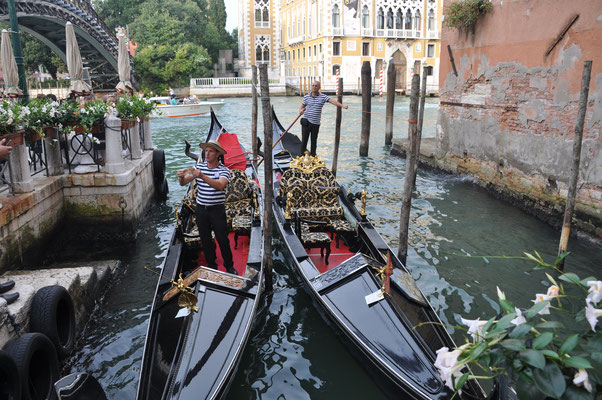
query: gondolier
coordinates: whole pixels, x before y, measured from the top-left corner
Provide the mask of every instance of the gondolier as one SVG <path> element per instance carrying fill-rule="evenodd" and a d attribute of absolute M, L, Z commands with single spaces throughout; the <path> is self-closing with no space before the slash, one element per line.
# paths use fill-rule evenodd
<path fill-rule="evenodd" d="M 321 116 L 322 110 L 324 103 L 328 102 L 338 107 L 348 109 L 348 107 L 320 92 L 321 85 L 319 81 L 314 81 L 312 84 L 312 88 L 311 93 L 305 96 L 299 111 L 305 115 L 301 120 L 302 130 L 302 154 L 307 150 L 307 143 L 311 134 L 311 155 L 316 155 L 317 139 L 320 126 Z"/>
<path fill-rule="evenodd" d="M 228 236 L 225 209 L 225 188 L 230 180 L 230 171 L 226 166 L 219 162 L 219 156 L 227 153 L 217 141 L 212 140 L 200 145 L 205 152 L 205 161 L 196 163 L 195 168 L 182 169 L 177 171 L 180 185 L 185 185 L 195 179 L 197 183 L 196 212 L 196 220 L 203 250 L 208 267 L 217 269 L 215 247 L 211 234 L 212 230 L 220 247 L 225 269 L 230 273 L 237 274 L 233 266 L 233 259 Z"/>

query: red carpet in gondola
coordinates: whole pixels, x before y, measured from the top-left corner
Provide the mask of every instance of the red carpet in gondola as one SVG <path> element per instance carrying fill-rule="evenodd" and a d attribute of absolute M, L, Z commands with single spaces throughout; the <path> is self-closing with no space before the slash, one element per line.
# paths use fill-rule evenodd
<path fill-rule="evenodd" d="M 229 233 L 230 244 L 233 255 L 234 266 L 240 277 L 244 274 L 248 257 L 249 247 L 249 236 L 239 236 L 237 249 L 234 249 L 234 233 Z M 216 248 L 216 252 L 218 268 L 219 271 L 226 272 L 225 268 L 223 265 L 223 259 L 217 242 L 215 242 Z M 205 260 L 204 254 L 201 250 L 197 259 L 197 266 L 206 266 L 207 264 Z"/>

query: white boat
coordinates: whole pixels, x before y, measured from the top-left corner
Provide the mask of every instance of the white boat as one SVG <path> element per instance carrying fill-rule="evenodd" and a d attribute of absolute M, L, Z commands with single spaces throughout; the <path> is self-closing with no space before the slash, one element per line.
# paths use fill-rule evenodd
<path fill-rule="evenodd" d="M 171 98 L 168 96 L 156 96 L 149 99 L 157 104 L 157 112 L 152 115 L 154 117 L 168 117 L 168 118 L 197 116 L 210 113 L 212 107 L 216 111 L 220 109 L 224 104 L 224 100 L 216 101 L 198 101 L 173 105 L 171 103 Z"/>

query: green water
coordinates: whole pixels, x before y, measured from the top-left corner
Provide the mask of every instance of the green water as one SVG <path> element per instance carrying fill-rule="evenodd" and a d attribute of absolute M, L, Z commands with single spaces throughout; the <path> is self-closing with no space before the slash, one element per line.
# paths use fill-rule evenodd
<path fill-rule="evenodd" d="M 407 264 L 418 284 L 444 321 L 455 324 L 461 316 L 470 318 L 485 317 L 497 313 L 495 286 L 499 285 L 518 306 L 528 307 L 535 294 L 546 290 L 545 278 L 541 272 L 530 272 L 532 264 L 521 260 L 502 260 L 492 256 L 520 256 L 525 251 L 537 250 L 550 261 L 554 259 L 560 233 L 531 216 L 497 200 L 474 184 L 470 179 L 429 171 L 419 171 L 410 224 L 411 247 Z M 167 205 L 154 205 L 138 228 L 135 243 L 97 246 L 67 246 L 56 256 L 93 258 L 97 255 L 122 259 L 123 263 L 113 283 L 64 372 L 87 370 L 99 378 L 110 399 L 134 399 L 151 302 L 157 277 L 144 269 L 144 265 L 159 266 L 164 258 L 173 228 L 173 208 L 185 191 L 177 185 L 175 171 L 192 163 L 183 153 L 185 137 L 193 144 L 202 141 L 209 125 L 209 117 L 196 118 L 152 120 L 154 144 L 166 151 L 170 197 Z M 231 399 L 284 399 L 385 398 L 377 386 L 341 343 L 316 311 L 290 266 L 286 264 L 282 244 L 275 242 L 275 286 L 273 295 L 263 299 L 251 337 L 229 395 Z M 358 157 L 361 120 L 361 99 L 352 95 L 344 100 L 351 108 L 344 110 L 338 176 L 340 182 L 355 192 L 365 188 L 369 194 L 367 213 L 391 247 L 396 248 L 397 243 L 405 160 L 389 155 L 390 148 L 384 145 L 384 99 L 374 98 L 369 157 Z M 584 239 L 570 238 L 569 249 L 573 252 L 565 268 L 582 276 L 597 275 L 602 259 L 600 248 Z M 250 99 L 228 99 L 217 116 L 227 129 L 240 134 L 242 142 L 250 149 Z M 324 110 L 318 152 L 329 167 L 332 163 L 335 107 L 327 104 Z M 272 98 L 276 111 L 285 128 L 295 118 L 301 101 L 300 97 Z M 396 103 L 394 137 L 406 137 L 409 102 L 402 98 Z M 424 137 L 435 136 L 438 103 L 429 99 L 425 111 Z"/>

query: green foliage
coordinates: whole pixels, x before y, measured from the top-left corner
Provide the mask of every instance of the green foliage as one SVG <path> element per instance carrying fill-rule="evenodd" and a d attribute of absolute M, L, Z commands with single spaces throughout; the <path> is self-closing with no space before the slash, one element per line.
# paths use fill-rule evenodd
<path fill-rule="evenodd" d="M 143 118 L 147 118 L 156 108 L 156 104 L 152 102 L 147 98 L 138 96 L 131 96 L 123 95 L 117 99 L 116 106 L 117 114 L 119 118 L 133 120 L 139 120 Z"/>
<path fill-rule="evenodd" d="M 82 107 L 80 109 L 78 113 L 79 123 L 84 126 L 86 130 L 90 130 L 94 125 L 101 123 L 104 119 L 108 111 L 108 105 L 104 101 L 100 100 L 93 100 L 88 102 Z"/>
<path fill-rule="evenodd" d="M 17 128 L 21 121 L 21 105 L 18 103 L 12 104 L 14 103 L 4 100 L 0 104 L 0 135 L 16 132 Z"/>
<path fill-rule="evenodd" d="M 190 76 L 199 77 L 206 77 L 211 75 L 211 61 L 208 53 L 203 47 L 192 43 L 186 43 L 180 46 L 152 45 L 144 48 L 136 54 L 133 60 L 138 76 L 141 88 L 146 91 L 153 91 L 161 94 L 165 89 L 171 86 L 188 86 Z"/>
<path fill-rule="evenodd" d="M 451 29 L 465 29 L 467 30 L 474 27 L 480 16 L 485 14 L 492 9 L 492 3 L 488 0 L 461 0 L 452 3 L 445 10 L 445 15 L 444 24 Z"/>
<path fill-rule="evenodd" d="M 97 12 L 105 22 L 109 28 L 113 30 L 118 26 L 125 26 L 133 21 L 139 14 L 139 9 L 141 5 L 146 0 L 95 0 L 94 2 L 95 8 Z"/>

